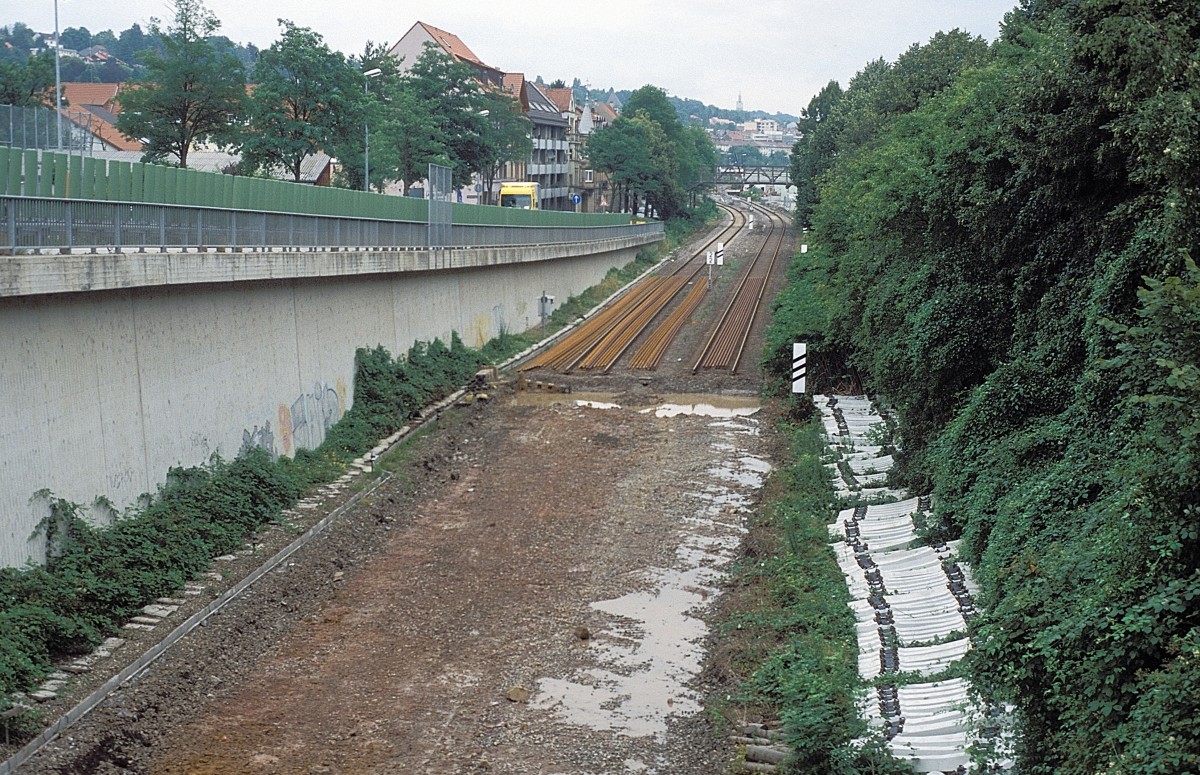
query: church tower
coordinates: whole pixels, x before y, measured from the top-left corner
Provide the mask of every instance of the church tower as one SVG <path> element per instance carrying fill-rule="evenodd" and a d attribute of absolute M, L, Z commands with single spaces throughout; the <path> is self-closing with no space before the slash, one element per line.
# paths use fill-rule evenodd
<path fill-rule="evenodd" d="M 737 112 L 743 112 L 744 110 L 742 96 L 739 91 L 736 107 Z"/>

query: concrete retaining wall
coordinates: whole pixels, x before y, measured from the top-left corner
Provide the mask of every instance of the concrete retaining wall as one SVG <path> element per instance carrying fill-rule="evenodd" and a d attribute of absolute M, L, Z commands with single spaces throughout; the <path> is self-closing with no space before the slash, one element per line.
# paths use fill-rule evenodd
<path fill-rule="evenodd" d="M 32 496 L 43 487 L 70 501 L 88 503 L 101 494 L 123 509 L 158 486 L 170 466 L 203 464 L 214 452 L 231 458 L 247 445 L 263 446 L 280 455 L 320 444 L 327 428 L 349 409 L 353 392 L 353 360 L 356 347 L 383 345 L 398 354 L 417 341 L 446 340 L 456 330 L 468 345 L 479 346 L 503 329 L 519 331 L 538 324 L 536 300 L 544 291 L 562 300 L 598 282 L 610 268 L 632 261 L 639 246 L 635 244 L 542 259 L 539 253 L 498 264 L 493 255 L 441 256 L 450 269 L 435 268 L 438 256 L 427 256 L 404 270 L 391 265 L 360 272 L 351 257 L 339 256 L 350 269 L 325 276 L 290 268 L 286 279 L 228 277 L 226 282 L 126 283 L 132 287 L 97 290 L 0 296 L 0 565 L 18 565 L 45 552 L 42 541 L 30 536 L 48 511 L 47 501 Z M 128 279 L 147 257 L 132 256 L 106 276 Z M 248 260 L 238 273 L 244 277 L 268 266 Z M 160 267 L 179 260 L 176 256 L 160 258 Z M 211 263 L 212 255 L 191 257 Z"/>

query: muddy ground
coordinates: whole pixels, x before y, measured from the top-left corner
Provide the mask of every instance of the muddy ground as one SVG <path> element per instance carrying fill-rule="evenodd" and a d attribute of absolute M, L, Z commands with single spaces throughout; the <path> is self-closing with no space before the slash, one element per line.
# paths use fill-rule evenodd
<path fill-rule="evenodd" d="M 751 363 L 739 376 L 691 376 L 680 368 L 657 374 L 575 378 L 574 394 L 518 395 L 505 385 L 486 401 L 450 410 L 388 463 L 393 472 L 325 532 L 175 646 L 149 669 L 47 747 L 19 772 L 41 773 L 491 773 L 576 775 L 633 772 L 707 775 L 727 771 L 734 753 L 723 728 L 701 709 L 704 697 L 725 688 L 703 684 L 698 676 L 713 635 L 706 625 L 770 459 L 765 411 L 746 417 L 762 379 Z M 350 492 L 326 494 L 319 508 L 260 537 L 256 550 L 216 564 L 204 594 L 181 607 L 176 622 L 236 581 L 315 518 L 345 501 Z M 165 633 L 170 621 L 153 631 L 133 631 L 116 655 L 79 678 L 49 710 L 64 709 Z M 674 362 L 681 364 L 703 335 L 701 320 L 684 330 Z M 665 404 L 717 406 L 716 416 L 654 412 Z M 706 395 L 674 396 L 672 390 L 708 391 Z M 761 325 L 750 345 L 761 350 Z"/>

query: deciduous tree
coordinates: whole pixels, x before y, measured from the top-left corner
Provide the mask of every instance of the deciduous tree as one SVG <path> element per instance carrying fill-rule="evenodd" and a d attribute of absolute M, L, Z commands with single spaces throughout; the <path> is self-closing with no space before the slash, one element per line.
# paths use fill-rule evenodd
<path fill-rule="evenodd" d="M 471 67 L 454 59 L 434 44 L 426 42 L 425 49 L 405 74 L 405 80 L 417 103 L 424 106 L 438 132 L 453 171 L 455 185 L 465 185 L 470 181 L 472 174 L 481 172 L 489 161 L 484 136 L 488 129 L 486 117 L 480 113 L 487 108 L 484 92 Z"/>
<path fill-rule="evenodd" d="M 480 159 L 481 177 L 485 196 L 483 204 L 492 204 L 491 194 L 495 179 L 504 164 L 529 158 L 532 149 L 531 122 L 522 112 L 520 104 L 509 95 L 499 91 L 487 91 L 479 102 L 487 113 Z"/>
<path fill-rule="evenodd" d="M 361 73 L 339 52 L 331 51 L 320 34 L 280 18 L 283 34 L 270 48 L 261 52 L 254 70 L 255 87 L 250 104 L 250 129 L 242 143 L 243 160 L 249 167 L 282 169 L 299 182 L 303 158 L 318 151 L 328 151 L 357 142 L 363 126 L 365 106 Z"/>
<path fill-rule="evenodd" d="M 117 128 L 128 137 L 142 141 L 145 149 L 142 161 L 159 161 L 173 157 L 181 167 L 187 167 L 188 153 L 198 145 L 208 142 L 223 145 L 234 144 L 238 125 L 245 110 L 245 73 L 241 63 L 235 56 L 214 47 L 211 37 L 221 24 L 200 0 L 176 0 L 174 21 L 164 31 L 157 20 L 152 20 L 150 33 L 160 39 L 164 49 L 163 54 L 151 51 L 145 55 L 146 79 L 122 94 L 122 111 L 117 120 Z"/>
<path fill-rule="evenodd" d="M 47 50 L 22 62 L 10 61 L 0 61 L 0 104 L 6 104 L 27 107 L 39 107 L 54 104 L 55 77 L 53 52 Z"/>

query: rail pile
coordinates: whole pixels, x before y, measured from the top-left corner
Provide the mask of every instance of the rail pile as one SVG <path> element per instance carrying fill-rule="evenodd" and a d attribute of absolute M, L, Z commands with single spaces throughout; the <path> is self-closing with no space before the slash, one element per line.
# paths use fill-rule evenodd
<path fill-rule="evenodd" d="M 693 287 L 680 305 L 668 315 L 664 323 L 633 356 L 639 363 L 647 364 L 633 368 L 655 369 L 675 335 L 703 300 L 709 284 L 698 279 L 706 266 L 704 260 L 708 248 L 721 241 L 728 241 L 741 232 L 747 221 L 744 212 L 725 206 L 719 207 L 731 216 L 731 223 L 686 260 L 678 264 L 671 272 L 646 278 L 610 306 L 581 325 L 577 329 L 540 355 L 521 366 L 522 371 L 546 367 L 564 374 L 576 369 L 609 372 L 622 356 L 690 283 Z"/>

